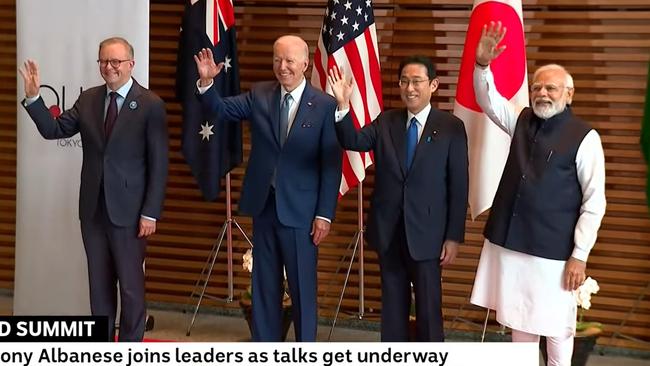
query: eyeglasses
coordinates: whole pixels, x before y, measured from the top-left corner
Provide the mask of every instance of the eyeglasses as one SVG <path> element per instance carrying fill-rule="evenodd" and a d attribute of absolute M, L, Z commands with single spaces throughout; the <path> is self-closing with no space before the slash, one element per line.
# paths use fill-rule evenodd
<path fill-rule="evenodd" d="M 559 92 L 565 88 L 568 89 L 573 89 L 569 87 L 561 87 L 557 85 L 553 84 L 532 84 L 530 88 L 530 92 L 533 93 L 537 93 L 541 92 L 542 89 L 544 89 L 550 94 L 555 94 Z"/>
<path fill-rule="evenodd" d="M 129 59 L 123 60 L 116 59 L 112 59 L 110 60 L 97 60 L 97 64 L 98 63 L 100 67 L 106 67 L 109 63 L 112 67 L 116 68 L 120 67 L 120 65 L 124 62 L 133 61 Z"/>
<path fill-rule="evenodd" d="M 407 79 L 400 79 L 398 82 L 399 87 L 404 88 L 408 88 L 409 85 L 413 85 L 414 88 L 417 88 L 422 85 L 422 83 L 429 81 L 431 79 L 415 79 L 411 80 Z"/>

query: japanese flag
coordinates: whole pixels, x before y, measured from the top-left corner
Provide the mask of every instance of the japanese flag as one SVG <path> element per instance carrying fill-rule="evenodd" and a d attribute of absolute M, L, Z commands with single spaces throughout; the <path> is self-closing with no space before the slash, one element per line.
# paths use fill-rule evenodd
<path fill-rule="evenodd" d="M 497 1 L 475 0 L 467 32 L 462 58 L 454 107 L 454 114 L 464 121 L 468 137 L 469 161 L 469 201 L 472 220 L 491 207 L 508 154 L 510 145 L 510 137 L 487 117 L 476 102 L 473 85 L 473 75 L 475 64 L 475 53 L 484 25 L 492 21 L 499 21 L 508 29 L 502 44 L 507 46 L 504 52 L 490 64 L 494 76 L 496 87 L 499 93 L 515 105 L 522 106 L 528 105 L 528 96 L 527 73 L 521 0 L 501 0 Z"/>

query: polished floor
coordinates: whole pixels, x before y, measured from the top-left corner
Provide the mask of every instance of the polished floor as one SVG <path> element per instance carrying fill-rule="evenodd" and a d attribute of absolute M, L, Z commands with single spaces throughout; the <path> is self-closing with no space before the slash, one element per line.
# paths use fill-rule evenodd
<path fill-rule="evenodd" d="M 225 315 L 202 311 L 197 317 L 188 337 L 187 332 L 191 319 L 191 315 L 174 308 L 166 308 L 162 305 L 151 304 L 148 313 L 153 316 L 155 321 L 153 330 L 147 331 L 144 336 L 149 339 L 156 340 L 186 342 L 245 342 L 250 341 L 250 336 L 245 319 L 235 312 Z M 332 333 L 331 341 L 338 342 L 374 342 L 379 341 L 379 333 L 375 330 L 362 330 L 349 328 L 341 326 L 337 326 Z M 592 354 L 586 366 L 650 366 L 650 360 L 634 358 Z M 12 297 L 0 295 L 0 314 L 7 315 L 12 314 Z M 328 341 L 330 326 L 320 325 L 318 331 L 318 341 Z M 288 341 L 293 340 L 293 329 L 289 329 Z"/>
<path fill-rule="evenodd" d="M 154 316 L 155 322 L 154 330 L 146 332 L 145 337 L 154 339 L 178 341 L 205 341 L 216 342 L 227 341 L 231 342 L 250 341 L 250 336 L 246 322 L 242 317 L 199 313 L 188 337 L 186 333 L 191 318 L 189 314 L 174 310 L 164 310 L 152 309 L 148 312 Z M 332 334 L 331 341 L 338 342 L 375 342 L 380 340 L 378 331 L 353 329 L 339 326 L 335 328 Z M 592 353 L 586 366 L 650 366 L 650 360 L 625 357 L 603 356 Z M 318 341 L 327 341 L 330 330 L 330 326 L 320 325 L 318 331 Z M 288 340 L 293 340 L 293 329 L 289 330 Z"/>

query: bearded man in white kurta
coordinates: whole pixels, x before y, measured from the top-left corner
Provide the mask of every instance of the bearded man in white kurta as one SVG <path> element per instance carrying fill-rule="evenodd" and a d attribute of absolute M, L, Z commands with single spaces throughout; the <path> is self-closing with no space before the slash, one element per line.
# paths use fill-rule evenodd
<path fill-rule="evenodd" d="M 500 44 L 507 29 L 493 22 L 485 26 L 477 47 L 474 86 L 477 102 L 492 121 L 511 137 L 511 147 L 484 232 L 486 238 L 481 255 L 471 299 L 473 304 L 496 310 L 498 322 L 512 329 L 512 339 L 516 342 L 539 342 L 539 335 L 547 337 L 548 365 L 570 365 L 575 331 L 576 307 L 573 292 L 585 279 L 586 260 L 595 242 L 606 204 L 604 188 L 605 183 L 604 155 L 599 134 L 586 123 L 573 115 L 570 105 L 574 92 L 572 76 L 560 65 L 548 65 L 541 67 L 535 72 L 530 90 L 531 107 L 515 106 L 497 92 L 489 65 L 506 47 Z"/>

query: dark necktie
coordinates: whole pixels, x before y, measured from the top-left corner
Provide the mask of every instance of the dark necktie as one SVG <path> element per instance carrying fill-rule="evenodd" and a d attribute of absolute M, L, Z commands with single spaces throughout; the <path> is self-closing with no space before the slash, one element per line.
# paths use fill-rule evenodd
<path fill-rule="evenodd" d="M 284 97 L 281 105 L 280 114 L 280 141 L 282 147 L 286 140 L 288 135 L 289 117 L 289 112 L 293 99 L 291 94 L 287 93 Z"/>
<path fill-rule="evenodd" d="M 118 115 L 117 104 L 116 100 L 118 95 L 116 92 L 110 92 L 109 94 L 110 98 L 105 119 L 104 130 L 105 128 L 105 136 L 107 140 L 109 138 L 114 126 Z"/>
<path fill-rule="evenodd" d="M 408 172 L 412 163 L 415 151 L 417 144 L 418 133 L 417 118 L 413 117 L 407 130 L 406 137 L 406 168 Z"/>

